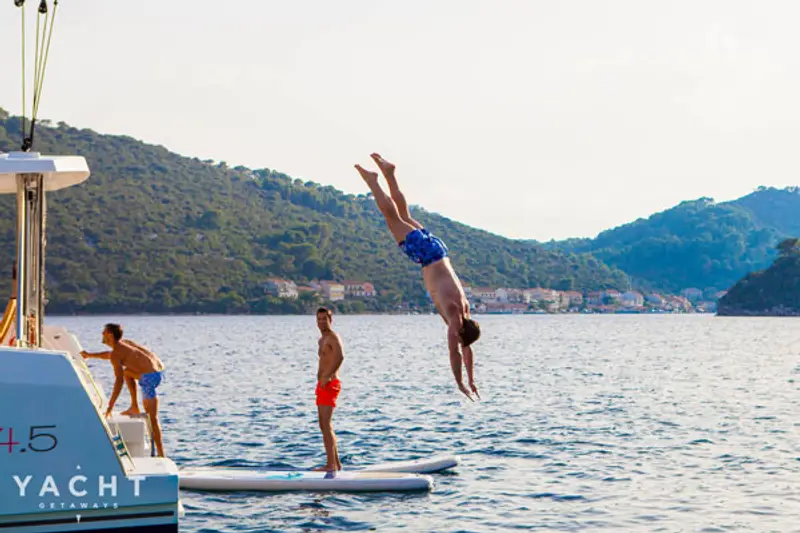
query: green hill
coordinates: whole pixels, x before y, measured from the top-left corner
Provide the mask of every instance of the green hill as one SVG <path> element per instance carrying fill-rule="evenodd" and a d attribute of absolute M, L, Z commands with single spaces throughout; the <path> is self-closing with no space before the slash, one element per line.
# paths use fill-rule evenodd
<path fill-rule="evenodd" d="M 800 316 L 800 240 L 792 238 L 783 241 L 778 245 L 779 255 L 771 266 L 764 270 L 751 273 L 735 284 L 718 302 L 718 316 Z"/>
<path fill-rule="evenodd" d="M 782 239 L 800 233 L 800 192 L 794 187 L 781 190 L 773 188 L 760 187 L 757 191 L 731 202 L 717 203 L 708 198 L 684 202 L 670 209 L 619 227 L 602 232 L 594 239 L 575 239 L 546 243 L 545 248 L 580 253 L 591 253 L 609 265 L 622 269 L 633 277 L 639 285 L 675 292 L 692 286 L 712 292 L 727 289 L 748 273 L 766 268 L 775 257 L 775 247 Z"/>
<path fill-rule="evenodd" d="M 754 220 L 762 227 L 769 227 L 784 235 L 800 235 L 800 213 L 798 209 L 800 205 L 800 189 L 796 187 L 789 187 L 785 189 L 780 189 L 764 187 L 759 187 L 757 191 L 729 203 L 745 208 L 752 214 Z"/>
<path fill-rule="evenodd" d="M 331 187 L 298 180 L 269 169 L 250 169 L 184 157 L 125 136 L 103 135 L 61 123 L 38 128 L 35 150 L 47 154 L 76 154 L 86 156 L 93 174 L 86 183 L 48 196 L 47 294 L 49 299 L 48 312 L 297 312 L 313 307 L 317 302 L 307 294 L 296 302 L 278 300 L 264 294 L 263 284 L 269 276 L 287 277 L 299 284 L 314 279 L 350 279 L 372 281 L 381 296 L 375 300 L 339 304 L 344 311 L 393 309 L 401 301 L 424 306 L 427 301 L 419 270 L 394 245 L 373 200 L 366 195 L 346 195 Z M 625 287 L 625 275 L 589 255 L 548 251 L 530 242 L 509 240 L 414 207 L 413 215 L 448 242 L 456 269 L 466 284 L 517 287 L 580 288 L 590 290 Z M 10 266 L 15 243 L 13 197 L 0 197 L 0 263 Z M 0 151 L 16 151 L 20 144 L 20 121 L 0 109 Z M 9 290 L 10 280 L 0 278 L 0 290 Z"/>

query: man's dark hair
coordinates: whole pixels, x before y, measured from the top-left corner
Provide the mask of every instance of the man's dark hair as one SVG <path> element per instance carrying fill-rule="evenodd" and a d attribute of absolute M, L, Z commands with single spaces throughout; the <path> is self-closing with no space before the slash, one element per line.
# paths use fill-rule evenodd
<path fill-rule="evenodd" d="M 118 324 L 110 323 L 105 325 L 105 330 L 112 334 L 112 335 L 117 342 L 123 337 L 123 328 Z"/>
<path fill-rule="evenodd" d="M 463 346 L 469 346 L 480 338 L 480 326 L 476 321 L 470 318 L 463 319 L 463 326 L 460 331 L 460 335 Z"/>
<path fill-rule="evenodd" d="M 329 309 L 325 307 L 320 307 L 319 309 L 318 307 L 316 314 L 320 314 L 325 313 L 328 317 L 332 318 L 332 311 Z"/>

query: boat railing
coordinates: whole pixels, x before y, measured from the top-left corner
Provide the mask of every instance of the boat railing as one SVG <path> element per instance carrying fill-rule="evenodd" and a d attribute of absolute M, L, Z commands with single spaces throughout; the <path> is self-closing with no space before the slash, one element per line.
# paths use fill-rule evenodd
<path fill-rule="evenodd" d="M 101 411 L 106 405 L 106 398 L 94 379 L 88 366 L 80 355 L 82 348 L 78 340 L 75 336 L 71 336 L 79 350 L 78 354 L 72 355 L 72 359 L 76 361 L 83 377 L 88 383 L 90 389 L 90 393 L 93 392 L 95 396 L 96 402 L 92 402 L 96 405 L 98 411 Z"/>

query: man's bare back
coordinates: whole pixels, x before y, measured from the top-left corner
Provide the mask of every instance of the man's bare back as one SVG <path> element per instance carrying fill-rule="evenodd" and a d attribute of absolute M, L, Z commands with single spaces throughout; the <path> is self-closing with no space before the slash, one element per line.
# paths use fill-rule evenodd
<path fill-rule="evenodd" d="M 133 342 L 126 339 L 122 339 L 117 343 L 112 352 L 111 357 L 112 363 L 116 358 L 134 379 L 138 379 L 143 375 L 164 370 L 164 364 L 155 354 L 143 347 Z"/>

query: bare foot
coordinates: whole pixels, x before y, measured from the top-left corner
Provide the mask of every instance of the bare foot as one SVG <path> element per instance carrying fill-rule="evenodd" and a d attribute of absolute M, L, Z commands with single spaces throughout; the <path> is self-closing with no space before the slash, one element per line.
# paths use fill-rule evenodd
<path fill-rule="evenodd" d="M 336 470 L 336 468 L 332 466 L 326 465 L 325 466 L 314 468 L 313 471 L 322 471 L 331 472 Z"/>
<path fill-rule="evenodd" d="M 389 162 L 384 159 L 377 153 L 374 153 L 370 155 L 376 163 L 385 177 L 394 176 L 395 166 L 394 164 Z"/>
<path fill-rule="evenodd" d="M 475 395 L 478 399 L 481 399 L 477 388 L 474 382 L 470 382 L 470 388 L 471 390 Z"/>
<path fill-rule="evenodd" d="M 141 414 L 141 413 L 138 407 L 131 407 L 127 410 L 122 412 L 121 415 L 128 416 L 133 416 Z"/>
<path fill-rule="evenodd" d="M 357 169 L 361 176 L 368 185 L 372 184 L 376 184 L 378 179 L 378 174 L 375 172 L 368 171 L 356 163 L 355 168 Z"/>
<path fill-rule="evenodd" d="M 469 390 L 466 387 L 462 382 L 457 382 L 457 384 L 460 390 L 469 400 L 474 402 L 474 400 L 470 394 Z"/>

